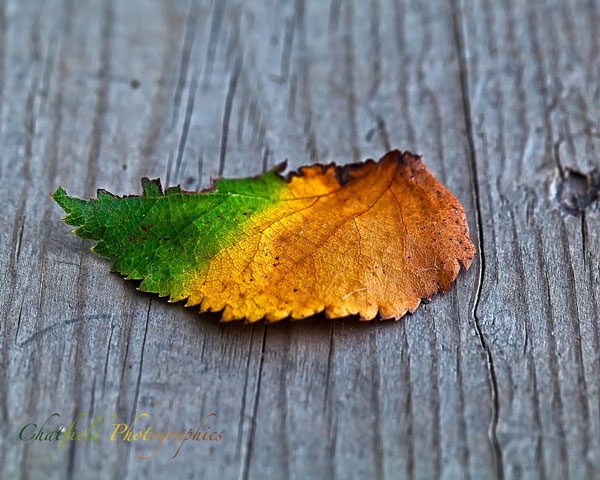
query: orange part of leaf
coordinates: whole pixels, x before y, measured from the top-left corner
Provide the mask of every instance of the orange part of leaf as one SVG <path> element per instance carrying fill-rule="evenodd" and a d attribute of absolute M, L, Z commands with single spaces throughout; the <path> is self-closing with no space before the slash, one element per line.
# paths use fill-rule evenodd
<path fill-rule="evenodd" d="M 440 288 L 446 291 L 455 279 L 462 265 L 469 269 L 476 251 L 470 239 L 466 215 L 458 200 L 433 177 L 420 158 L 411 154 L 391 151 L 377 163 L 372 161 L 345 167 L 323 167 L 319 165 L 301 168 L 299 175 L 293 175 L 273 208 L 265 211 L 250 227 L 242 240 L 223 250 L 210 263 L 210 267 L 188 283 L 188 305 L 201 305 L 201 310 L 223 310 L 223 320 L 245 319 L 253 321 L 266 317 L 271 322 L 287 317 L 302 318 L 324 311 L 328 317 L 341 317 L 357 313 L 363 319 L 372 319 L 379 313 L 382 318 L 401 318 L 407 311 L 414 312 L 423 298 L 431 298 Z"/>

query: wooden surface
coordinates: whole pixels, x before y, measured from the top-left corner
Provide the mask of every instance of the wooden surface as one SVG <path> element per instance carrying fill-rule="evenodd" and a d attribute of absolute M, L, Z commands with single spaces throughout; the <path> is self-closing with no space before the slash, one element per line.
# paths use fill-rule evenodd
<path fill-rule="evenodd" d="M 585 178 L 568 173 L 570 168 L 585 174 L 600 164 L 600 4 L 594 0 L 304 1 L 0 0 L 0 389 L 0 478 L 320 478 L 571 479 L 600 478 L 600 213 L 596 202 L 573 216 L 558 204 L 557 191 L 566 206 L 585 199 Z M 89 196 L 100 186 L 118 194 L 140 192 L 139 176 L 155 177 L 190 188 L 206 186 L 211 177 L 252 175 L 287 158 L 291 168 L 316 161 L 344 163 L 379 156 L 392 146 L 422 154 L 437 177 L 458 196 L 468 213 L 472 235 L 481 255 L 450 291 L 399 322 L 330 321 L 323 318 L 269 325 L 226 324 L 141 292 L 108 271 L 108 263 L 89 252 L 90 244 L 71 235 L 49 195 L 60 183 L 72 194 Z M 67 423 L 80 412 L 130 420 L 143 411 L 150 412 L 153 426 L 173 430 L 193 427 L 210 411 L 218 413 L 213 427 L 225 435 L 219 444 L 186 445 L 175 460 L 165 448 L 146 462 L 135 457 L 148 449 L 139 443 L 71 442 L 62 447 L 18 440 L 19 428 L 57 411 Z"/>

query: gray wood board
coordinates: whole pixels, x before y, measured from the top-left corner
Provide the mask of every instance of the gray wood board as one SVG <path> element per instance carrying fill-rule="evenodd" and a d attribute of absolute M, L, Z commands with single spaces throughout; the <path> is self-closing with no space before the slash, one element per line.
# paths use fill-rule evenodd
<path fill-rule="evenodd" d="M 250 1 L 0 0 L 0 342 L 0 478 L 117 478 L 415 478 L 597 478 L 600 473 L 599 209 L 595 203 L 578 215 L 567 214 L 554 197 L 557 184 L 572 169 L 585 173 L 600 165 L 600 6 L 595 0 L 306 1 Z M 91 196 L 99 186 L 117 194 L 140 192 L 139 177 L 149 176 L 190 189 L 208 185 L 211 177 L 252 175 L 287 158 L 291 168 L 316 161 L 345 163 L 380 156 L 392 146 L 422 154 L 431 170 L 463 202 L 480 256 L 449 291 L 399 322 L 312 319 L 271 325 L 225 324 L 141 292 L 108 271 L 108 263 L 89 252 L 90 244 L 71 235 L 49 195 L 60 183 L 72 194 Z M 58 411 L 66 422 L 81 412 L 130 420 L 143 411 L 150 412 L 153 426 L 172 430 L 194 427 L 211 410 L 218 415 L 212 427 L 224 433 L 222 442 L 185 446 L 175 460 L 165 448 L 146 462 L 135 457 L 149 450 L 140 443 L 72 442 L 61 448 L 17 439 L 20 427 Z"/>

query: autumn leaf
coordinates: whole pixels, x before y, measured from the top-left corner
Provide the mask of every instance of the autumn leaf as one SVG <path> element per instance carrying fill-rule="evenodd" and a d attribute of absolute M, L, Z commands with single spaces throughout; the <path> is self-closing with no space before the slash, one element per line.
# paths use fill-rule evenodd
<path fill-rule="evenodd" d="M 414 312 L 423 298 L 431 298 L 440 288 L 446 291 L 458 275 L 461 264 L 468 269 L 475 254 L 464 211 L 457 199 L 432 176 L 419 157 L 407 152 L 391 151 L 380 160 L 345 166 L 306 166 L 286 178 L 280 175 L 283 165 L 254 178 L 216 180 L 208 191 L 188 192 L 175 187 L 163 191 L 158 180 L 142 179 L 143 195 L 118 197 L 99 189 L 96 199 L 85 200 L 69 197 L 61 186 L 52 197 L 67 213 L 65 223 L 78 227 L 73 231 L 78 236 L 96 241 L 93 251 L 114 261 L 112 269 L 130 279 L 142 280 L 138 289 L 168 297 L 171 302 L 187 300 L 186 306 L 199 306 L 200 311 L 222 311 L 222 320 L 246 319 L 251 322 L 264 318 L 273 322 L 287 317 L 302 318 L 324 311 L 329 318 L 358 314 L 362 319 L 402 317 L 407 311 Z"/>

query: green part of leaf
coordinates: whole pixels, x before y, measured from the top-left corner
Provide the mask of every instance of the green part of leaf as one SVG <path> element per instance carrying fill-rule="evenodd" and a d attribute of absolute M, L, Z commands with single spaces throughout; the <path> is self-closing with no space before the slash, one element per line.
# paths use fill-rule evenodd
<path fill-rule="evenodd" d="M 112 270 L 120 273 L 130 279 L 143 279 L 140 289 L 179 299 L 185 277 L 207 267 L 210 261 L 219 251 L 232 245 L 244 236 L 244 226 L 252 217 L 276 201 L 277 194 L 287 183 L 274 169 L 256 178 L 215 181 L 212 189 L 202 192 L 186 192 L 175 186 L 163 192 L 159 180 L 142 179 L 143 195 L 119 197 L 103 190 L 98 190 L 97 197 L 86 200 L 68 196 L 63 188 L 59 187 L 51 197 L 66 211 L 65 223 L 78 227 L 73 231 L 78 237 L 98 241 L 91 250 L 114 261 Z"/>

